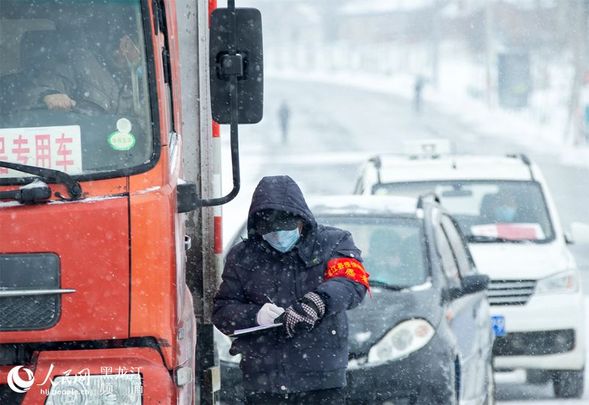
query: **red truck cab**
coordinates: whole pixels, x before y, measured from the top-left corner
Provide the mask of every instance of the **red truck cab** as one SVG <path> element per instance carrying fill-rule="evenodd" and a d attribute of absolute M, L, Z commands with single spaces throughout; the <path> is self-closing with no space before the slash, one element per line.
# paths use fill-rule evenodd
<path fill-rule="evenodd" d="M 75 404 L 98 403 L 127 404 L 197 403 L 196 377 L 204 372 L 196 359 L 197 320 L 204 330 L 213 329 L 205 311 L 196 314 L 194 308 L 208 308 L 211 297 L 202 295 L 207 281 L 215 278 L 214 258 L 207 246 L 214 242 L 213 212 L 199 208 L 227 202 L 231 197 L 200 200 L 201 191 L 211 188 L 215 158 L 211 114 L 226 124 L 213 103 L 228 104 L 231 80 L 246 82 L 243 70 L 233 73 L 216 66 L 228 57 L 234 61 L 242 54 L 233 44 L 210 43 L 217 54 L 209 55 L 205 49 L 181 55 L 177 19 L 190 24 L 196 38 L 208 35 L 209 3 L 202 1 L 185 2 L 132 0 L 3 0 L 0 10 L 0 47 L 3 56 L 0 65 L 0 404 Z M 183 85 L 196 87 L 200 105 L 189 105 L 181 96 L 181 78 L 191 76 Z M 219 13 L 217 26 L 238 27 L 234 8 Z M 198 249 L 201 264 L 186 267 L 188 249 Z M 196 127 L 183 127 L 182 112 L 191 114 Z M 233 127 L 236 141 L 238 122 L 246 122 L 235 109 Z M 193 9 L 197 19 L 177 10 L 182 4 Z M 188 136 L 198 150 L 186 151 L 183 141 Z M 213 346 L 209 344 L 203 357 L 212 357 Z M 192 71 L 182 73 L 182 57 Z M 214 92 L 212 108 L 206 96 Z M 189 214 L 192 226 L 184 225 Z"/>

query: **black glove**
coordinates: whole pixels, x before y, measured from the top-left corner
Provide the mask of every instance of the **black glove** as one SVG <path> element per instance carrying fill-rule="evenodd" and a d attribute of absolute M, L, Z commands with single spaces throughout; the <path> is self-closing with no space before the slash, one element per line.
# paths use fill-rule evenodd
<path fill-rule="evenodd" d="M 296 332 L 305 331 L 310 331 L 324 315 L 326 310 L 325 297 L 318 293 L 314 292 L 310 292 L 294 304 L 288 307 L 280 317 L 283 323 L 286 334 L 289 338 L 294 336 Z"/>

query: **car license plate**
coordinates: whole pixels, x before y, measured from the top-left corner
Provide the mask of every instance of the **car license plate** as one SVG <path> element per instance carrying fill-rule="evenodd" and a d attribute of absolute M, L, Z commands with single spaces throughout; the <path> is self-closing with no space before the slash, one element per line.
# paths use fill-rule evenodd
<path fill-rule="evenodd" d="M 506 335 L 505 324 L 505 317 L 501 315 L 497 315 L 495 316 L 491 316 L 491 324 L 494 334 L 498 337 L 502 337 Z"/>

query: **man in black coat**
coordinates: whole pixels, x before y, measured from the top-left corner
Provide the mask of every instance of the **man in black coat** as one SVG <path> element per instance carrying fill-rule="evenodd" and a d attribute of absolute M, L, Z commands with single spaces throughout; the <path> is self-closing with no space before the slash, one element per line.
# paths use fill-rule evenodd
<path fill-rule="evenodd" d="M 297 184 L 288 176 L 263 177 L 254 192 L 248 216 L 248 238 L 232 248 L 227 256 L 220 287 L 214 301 L 213 322 L 226 335 L 237 329 L 282 322 L 284 326 L 235 339 L 229 353 L 242 355 L 241 367 L 247 404 L 320 404 L 343 403 L 348 359 L 348 325 L 345 311 L 358 305 L 364 298 L 368 285 L 368 276 L 361 263 L 361 251 L 355 246 L 350 232 L 317 224 Z"/>

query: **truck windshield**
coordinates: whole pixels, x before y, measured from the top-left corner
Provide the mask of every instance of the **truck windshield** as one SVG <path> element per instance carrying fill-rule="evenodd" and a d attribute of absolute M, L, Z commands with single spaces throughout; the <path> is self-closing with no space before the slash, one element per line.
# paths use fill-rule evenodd
<path fill-rule="evenodd" d="M 443 181 L 429 182 L 420 182 L 394 183 L 376 185 L 374 194 L 401 195 L 417 196 L 433 190 L 441 199 L 442 205 L 451 212 L 470 242 L 475 243 L 504 242 L 546 242 L 554 239 L 554 234 L 543 193 L 538 183 L 531 181 Z"/>
<path fill-rule="evenodd" d="M 60 170 L 71 175 L 83 175 L 89 178 L 109 177 L 140 171 L 155 158 L 155 151 L 148 86 L 148 70 L 140 0 L 2 0 L 0 11 L 0 160 Z M 10 183 L 27 174 L 0 167 L 0 184 Z"/>

